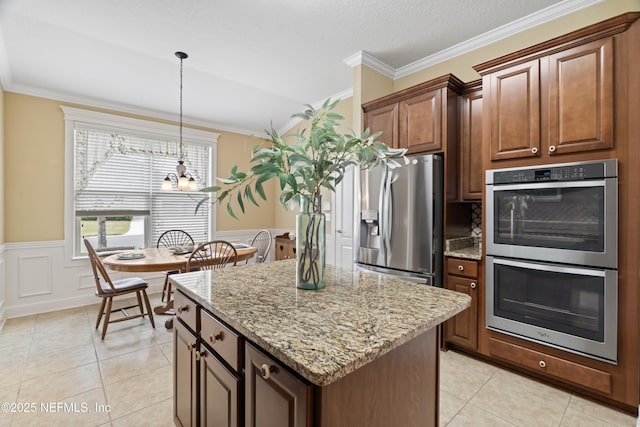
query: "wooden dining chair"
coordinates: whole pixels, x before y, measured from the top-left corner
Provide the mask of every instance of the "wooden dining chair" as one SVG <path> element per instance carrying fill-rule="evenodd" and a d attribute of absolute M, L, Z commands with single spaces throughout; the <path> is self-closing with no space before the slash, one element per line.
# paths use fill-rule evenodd
<path fill-rule="evenodd" d="M 89 259 L 91 264 L 96 285 L 96 296 L 102 298 L 101 304 L 96 323 L 97 330 L 104 314 L 104 318 L 101 339 L 104 340 L 108 328 L 108 324 L 137 318 L 145 316 L 142 300 L 143 298 L 152 327 L 155 328 L 154 320 L 149 300 L 146 291 L 148 287 L 148 283 L 142 279 L 137 277 L 131 277 L 118 280 L 112 281 L 102 261 L 89 241 L 85 238 L 84 243 L 88 251 Z M 112 309 L 113 298 L 121 296 L 127 295 L 135 293 L 137 298 L 137 303 L 126 307 Z M 141 314 L 130 315 L 125 311 L 137 306 Z M 111 313 L 121 311 L 124 317 L 115 319 L 111 319 Z"/>
<path fill-rule="evenodd" d="M 190 234 L 185 231 L 176 229 L 168 230 L 161 234 L 157 242 L 157 248 L 165 247 L 166 248 L 173 248 L 190 246 L 193 247 L 194 241 Z M 169 301 L 171 292 L 171 285 L 168 279 L 170 275 L 180 273 L 180 270 L 172 270 L 166 272 L 163 288 L 161 296 L 161 301 L 165 301 L 165 296 Z"/>
<path fill-rule="evenodd" d="M 192 252 L 187 262 L 186 271 L 201 270 L 207 270 L 223 268 L 228 265 L 237 265 L 237 252 L 234 246 L 229 242 L 221 240 L 216 240 L 203 243 Z"/>
<path fill-rule="evenodd" d="M 260 230 L 253 238 L 249 246 L 257 248 L 256 253 L 255 263 L 257 264 L 265 262 L 270 251 L 273 239 L 271 233 L 267 230 Z M 248 264 L 249 260 L 248 258 L 246 262 Z"/>

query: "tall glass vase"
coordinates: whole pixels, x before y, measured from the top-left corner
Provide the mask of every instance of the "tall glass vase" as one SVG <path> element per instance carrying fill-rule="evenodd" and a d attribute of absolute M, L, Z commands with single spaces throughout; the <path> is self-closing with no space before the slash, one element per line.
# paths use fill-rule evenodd
<path fill-rule="evenodd" d="M 312 199 L 301 197 L 301 209 L 296 218 L 296 288 L 311 290 L 316 290 L 323 289 L 325 285 L 326 223 L 325 215 L 321 211 L 321 195 Z"/>

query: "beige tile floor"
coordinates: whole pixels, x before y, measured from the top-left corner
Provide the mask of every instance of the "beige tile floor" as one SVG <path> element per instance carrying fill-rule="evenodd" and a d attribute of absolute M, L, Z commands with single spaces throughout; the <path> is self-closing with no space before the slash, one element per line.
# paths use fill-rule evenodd
<path fill-rule="evenodd" d="M 101 341 L 99 333 L 94 328 L 98 305 L 8 320 L 0 333 L 0 402 L 14 402 L 21 405 L 35 403 L 34 412 L 9 413 L 0 411 L 0 426 L 136 426 L 172 426 L 172 333 L 163 327 L 166 316 L 157 316 L 156 329 L 152 329 L 148 321 L 139 319 L 110 325 L 105 341 Z M 636 426 L 635 418 L 454 352 L 441 353 L 441 426 L 455 426 Z M 159 295 L 151 295 L 152 306 L 159 305 Z M 46 413 L 41 404 L 50 409 Z"/>

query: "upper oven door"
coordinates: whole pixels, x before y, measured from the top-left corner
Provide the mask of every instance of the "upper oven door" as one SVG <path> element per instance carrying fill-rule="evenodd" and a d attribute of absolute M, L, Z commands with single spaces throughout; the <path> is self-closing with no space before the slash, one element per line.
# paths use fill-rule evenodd
<path fill-rule="evenodd" d="M 487 217 L 486 221 L 487 243 L 487 254 L 508 257 L 539 260 L 599 267 L 617 268 L 617 178 L 607 178 L 599 180 L 593 180 L 562 182 L 549 182 L 503 185 L 491 185 L 487 187 Z"/>

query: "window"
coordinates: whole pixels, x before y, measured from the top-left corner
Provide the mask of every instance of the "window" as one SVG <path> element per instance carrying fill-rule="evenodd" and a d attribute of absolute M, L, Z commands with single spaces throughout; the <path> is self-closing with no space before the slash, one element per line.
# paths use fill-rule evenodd
<path fill-rule="evenodd" d="M 207 241 L 212 234 L 213 213 L 208 204 L 203 204 L 196 215 L 195 207 L 203 195 L 197 192 L 183 191 L 163 192 L 160 187 L 168 172 L 175 172 L 178 156 L 178 127 L 77 109 L 62 107 L 65 114 L 66 134 L 66 167 L 65 236 L 68 259 L 83 257 L 87 253 L 81 238 L 87 237 L 99 253 L 154 246 L 160 234 L 169 229 L 182 229 L 191 234 L 195 241 Z M 215 156 L 215 143 L 219 134 L 188 129 L 183 129 L 184 162 L 188 172 L 195 178 L 199 188 L 209 185 L 214 174 Z"/>

